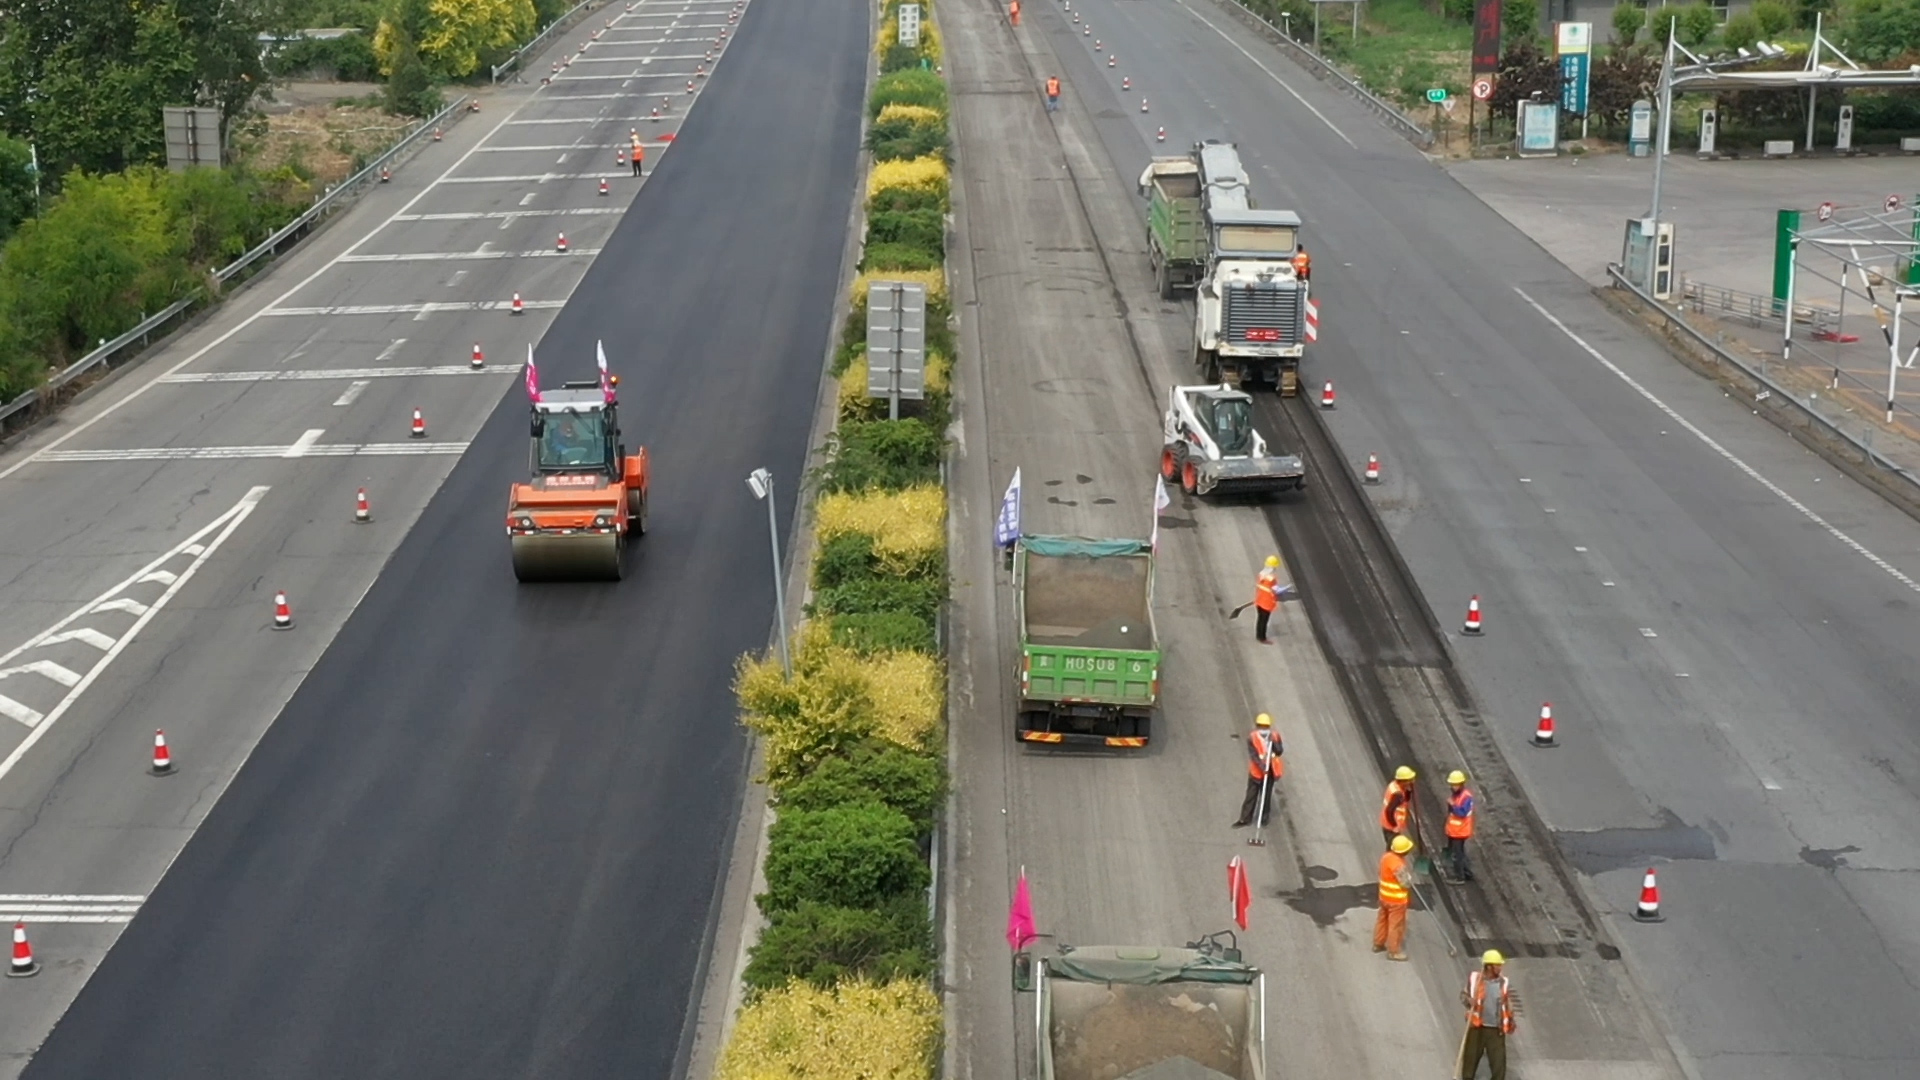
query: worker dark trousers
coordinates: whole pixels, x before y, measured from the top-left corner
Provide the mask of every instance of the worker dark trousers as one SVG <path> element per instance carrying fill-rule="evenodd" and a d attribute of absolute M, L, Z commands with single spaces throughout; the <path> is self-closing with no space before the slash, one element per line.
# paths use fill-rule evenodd
<path fill-rule="evenodd" d="M 1473 877 L 1468 855 L 1466 839 L 1449 837 L 1446 842 L 1449 859 L 1454 875 L 1462 881 L 1472 881 Z"/>
<path fill-rule="evenodd" d="M 1267 642 L 1269 622 L 1272 614 L 1272 610 L 1256 608 L 1257 613 L 1255 626 L 1256 632 L 1256 639 L 1262 642 Z"/>
<path fill-rule="evenodd" d="M 1506 1080 L 1506 1051 L 1503 1032 L 1497 1027 L 1470 1025 L 1467 1030 L 1462 1052 L 1461 1080 L 1475 1080 L 1482 1055 L 1488 1060 L 1490 1080 Z M 1487 1006 L 1497 1008 L 1494 1002 L 1489 1001 Z"/>
<path fill-rule="evenodd" d="M 1270 820 L 1275 793 L 1271 784 L 1267 785 L 1267 804 L 1263 809 L 1260 805 L 1263 783 L 1260 778 L 1250 776 L 1247 783 L 1245 798 L 1237 821 L 1241 824 L 1252 824 L 1257 813 L 1261 814 L 1259 823 L 1264 827 Z"/>
<path fill-rule="evenodd" d="M 632 175 L 636 177 L 643 177 L 643 169 L 644 159 L 636 155 L 632 160 Z"/>
<path fill-rule="evenodd" d="M 1050 112 L 1054 112 L 1057 108 L 1058 99 L 1057 95 L 1050 95 L 1047 99 L 1046 111 Z"/>

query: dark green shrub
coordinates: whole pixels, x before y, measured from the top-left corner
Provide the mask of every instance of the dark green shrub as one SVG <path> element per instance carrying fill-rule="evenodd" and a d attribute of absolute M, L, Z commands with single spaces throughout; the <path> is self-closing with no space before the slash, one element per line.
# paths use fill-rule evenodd
<path fill-rule="evenodd" d="M 876 563 L 873 538 L 863 533 L 845 533 L 823 543 L 815 558 L 813 568 L 813 582 L 816 589 L 833 587 L 857 579 L 874 576 Z"/>
<path fill-rule="evenodd" d="M 932 155 L 945 156 L 948 144 L 947 134 L 943 127 L 921 124 L 905 118 L 895 117 L 876 121 L 869 128 L 866 145 L 879 160 L 908 159 Z"/>
<path fill-rule="evenodd" d="M 947 94 L 944 80 L 933 71 L 915 67 L 891 72 L 879 77 L 870 96 L 868 112 L 870 121 L 877 118 L 881 110 L 888 104 L 920 105 L 936 109 L 944 114 L 947 110 Z"/>
<path fill-rule="evenodd" d="M 938 481 L 939 467 L 945 446 L 942 433 L 921 420 L 912 418 L 898 420 L 850 421 L 841 424 L 824 447 L 828 459 L 815 476 L 816 486 L 823 492 L 860 491 L 875 487 L 895 490 L 918 484 Z"/>
<path fill-rule="evenodd" d="M 828 621 L 830 636 L 834 643 L 867 654 L 890 651 L 910 650 L 931 653 L 936 649 L 936 642 L 932 626 L 918 617 L 902 613 L 865 613 L 831 616 Z"/>
<path fill-rule="evenodd" d="M 927 887 L 930 871 L 918 848 L 914 826 L 906 816 L 889 808 L 868 804 L 817 811 L 783 811 L 770 830 L 764 868 L 768 890 L 757 899 L 762 912 L 793 911 L 806 902 L 868 909 Z"/>
<path fill-rule="evenodd" d="M 939 579 L 875 578 L 851 580 L 836 587 L 816 591 L 806 611 L 810 617 L 897 612 L 910 614 L 932 624 L 945 593 L 945 582 Z"/>
<path fill-rule="evenodd" d="M 779 804 L 782 810 L 825 810 L 838 807 L 865 804 L 886 806 L 906 816 L 914 824 L 917 836 L 927 834 L 946 790 L 939 760 L 879 739 L 868 739 L 852 746 L 842 753 L 821 759 L 809 772 L 778 787 Z"/>
<path fill-rule="evenodd" d="M 898 243 L 870 243 L 864 250 L 860 268 L 863 272 L 880 271 L 919 271 L 939 269 L 944 263 L 938 251 L 930 251 L 918 246 Z"/>
<path fill-rule="evenodd" d="M 742 978 L 751 992 L 775 989 L 796 978 L 826 988 L 852 976 L 882 981 L 900 978 L 926 978 L 932 974 L 932 934 L 924 903 L 918 897 L 905 897 L 873 910 L 805 903 L 794 910 L 776 913 L 752 950 Z"/>
<path fill-rule="evenodd" d="M 944 200 L 938 192 L 923 188 L 898 187 L 885 189 L 873 195 L 868 204 L 869 215 L 886 211 L 898 211 L 903 212 L 927 209 L 943 214 L 947 208 Z"/>
<path fill-rule="evenodd" d="M 945 235 L 944 215 L 935 208 L 925 207 L 912 210 L 880 210 L 869 213 L 867 223 L 867 239 L 869 244 L 901 244 L 932 252 L 943 252 Z"/>
<path fill-rule="evenodd" d="M 897 44 L 891 45 L 881 60 L 881 73 L 889 73 L 894 71 L 920 67 L 920 53 L 916 47 Z"/>
<path fill-rule="evenodd" d="M 333 39 L 304 38 L 285 44 L 270 59 L 269 70 L 278 75 L 325 74 L 343 82 L 373 82 L 379 79 L 378 63 L 369 35 L 359 32 Z"/>

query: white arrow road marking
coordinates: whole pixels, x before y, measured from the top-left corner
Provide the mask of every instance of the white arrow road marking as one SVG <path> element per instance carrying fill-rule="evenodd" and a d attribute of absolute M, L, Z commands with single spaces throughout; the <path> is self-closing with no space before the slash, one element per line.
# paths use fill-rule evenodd
<path fill-rule="evenodd" d="M 43 714 L 0 696 L 0 713 L 32 728 L 26 737 L 0 764 L 0 779 L 6 776 L 152 619 L 189 582 L 197 571 L 251 514 L 270 487 L 258 486 L 251 488 L 232 508 L 92 601 L 80 606 L 74 613 L 0 657 L 0 666 L 9 664 L 24 653 L 56 641 L 90 640 L 69 632 L 70 625 L 95 612 L 112 609 L 129 610 L 114 603 L 115 598 L 170 561 L 190 553 L 193 559 L 151 605 L 134 605 L 141 608 L 132 627 L 110 645 L 85 673 L 73 682 L 54 707 Z M 0 681 L 14 674 L 12 668 L 0 669 Z M 22 674 L 35 663 L 20 665 Z"/>
<path fill-rule="evenodd" d="M 0 679 L 17 674 L 38 674 L 67 687 L 72 687 L 80 681 L 81 675 L 64 666 L 49 660 L 36 660 L 28 663 L 0 670 Z"/>
<path fill-rule="evenodd" d="M 102 603 L 93 609 L 96 612 L 102 612 L 118 610 L 137 616 L 142 616 L 149 610 L 148 606 L 130 598 L 119 598 Z"/>
<path fill-rule="evenodd" d="M 113 647 L 115 639 L 92 628 L 80 628 L 51 635 L 42 644 L 56 644 L 71 641 L 78 641 L 104 651 Z M 170 585 L 177 576 L 168 576 L 166 583 Z M 140 579 L 144 581 L 154 576 L 150 574 Z"/>
<path fill-rule="evenodd" d="M 0 922 L 11 922 L 85 924 L 124 924 L 130 922 L 146 898 L 140 895 L 22 894 L 0 895 Z"/>

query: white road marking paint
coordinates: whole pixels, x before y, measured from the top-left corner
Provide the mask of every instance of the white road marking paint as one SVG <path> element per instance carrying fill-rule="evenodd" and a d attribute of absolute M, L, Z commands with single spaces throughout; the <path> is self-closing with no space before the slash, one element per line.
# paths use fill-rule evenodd
<path fill-rule="evenodd" d="M 375 362 L 385 362 L 393 357 L 408 339 L 403 337 L 393 339 L 387 348 L 375 357 Z"/>
<path fill-rule="evenodd" d="M 360 263 L 392 263 L 491 260 L 530 258 L 550 258 L 568 255 L 577 256 L 599 254 L 600 248 L 574 248 L 565 253 L 550 249 L 524 251 L 499 251 L 399 253 L 355 256 L 341 261 Z"/>
<path fill-rule="evenodd" d="M 1658 637 L 1658 633 L 1651 628 L 1641 627 L 1639 632 L 1643 638 L 1653 639 Z"/>
<path fill-rule="evenodd" d="M 387 377 L 448 376 L 467 376 L 518 372 L 523 365 L 515 364 L 482 369 L 476 372 L 467 364 L 448 365 L 334 369 L 284 369 L 268 371 L 185 373 L 165 377 L 164 381 L 170 384 L 221 383 L 243 383 L 277 381 L 318 381 L 340 379 L 367 379 Z"/>
<path fill-rule="evenodd" d="M 599 82 L 634 79 L 677 79 L 682 80 L 695 79 L 698 75 L 693 71 L 666 72 L 642 72 L 636 69 L 632 72 L 620 74 L 578 75 L 562 76 L 560 81 L 575 82 Z M 697 56 L 666 58 L 661 59 L 701 59 Z M 575 100 L 573 98 L 562 95 L 561 100 Z"/>
<path fill-rule="evenodd" d="M 340 407 L 351 405 L 367 388 L 371 383 L 367 380 L 357 380 L 350 383 L 344 392 L 332 403 L 334 407 Z"/>
<path fill-rule="evenodd" d="M 1183 0 L 1175 0 L 1179 5 L 1238 51 L 1296 99 L 1327 127 L 1350 146 L 1357 149 L 1357 144 L 1289 84 L 1230 36 L 1202 15 Z"/>
<path fill-rule="evenodd" d="M 8 697 L 0 694 L 0 716 L 4 716 L 30 728 L 35 727 L 43 721 L 44 715 L 38 711 Z"/>
<path fill-rule="evenodd" d="M 1616 582 L 1609 580 L 1604 580 L 1600 583 L 1605 587 L 1610 588 L 1616 587 Z"/>
<path fill-rule="evenodd" d="M 268 309 L 260 314 L 271 316 L 353 315 L 385 315 L 424 312 L 450 312 L 505 311 L 511 309 L 511 300 L 502 301 L 434 302 L 419 304 L 322 306 L 280 308 Z M 522 301 L 525 310 L 562 308 L 565 300 L 537 301 Z"/>
<path fill-rule="evenodd" d="M 137 914 L 146 897 L 137 895 L 13 894 L 0 896 L 0 921 L 11 922 L 23 921 L 40 924 L 126 924 Z"/>
<path fill-rule="evenodd" d="M 596 114 L 595 116 L 525 119 L 509 121 L 513 125 L 526 125 L 593 124 L 608 119 L 613 119 L 619 122 L 634 122 L 653 119 L 649 116 L 632 116 L 611 118 Z M 628 94 L 596 94 L 592 95 L 573 95 L 562 99 L 570 101 L 583 101 L 629 99 L 634 95 Z"/>
<path fill-rule="evenodd" d="M 42 644 L 56 644 L 72 641 L 80 642 L 104 651 L 111 648 L 116 640 L 94 629 L 83 627 L 51 635 Z M 154 571 L 141 577 L 139 581 L 157 580 L 156 575 L 165 571 Z M 177 579 L 177 575 L 172 575 L 165 583 L 170 584 Z"/>
<path fill-rule="evenodd" d="M 1769 777 L 1762 776 L 1760 778 L 1763 788 L 1770 791 L 1777 791 L 1782 790 L 1781 785 L 1776 781 Z"/>
<path fill-rule="evenodd" d="M 530 183 L 543 183 L 556 180 L 589 180 L 618 178 L 624 174 L 616 172 L 559 173 L 550 172 L 543 174 L 521 175 L 499 175 L 450 178 L 442 182 L 448 184 Z M 352 261 L 370 261 L 363 257 L 357 257 Z"/>
<path fill-rule="evenodd" d="M 625 209 L 614 207 L 587 207 L 554 209 L 477 212 L 454 212 L 418 215 L 411 216 L 408 220 L 437 221 L 471 221 L 496 219 L 509 220 L 538 217 L 617 215 L 625 213 Z"/>
<path fill-rule="evenodd" d="M 576 63 L 651 63 L 657 60 L 664 61 L 703 61 L 706 57 L 700 53 L 653 55 L 642 57 L 593 56 L 576 58 Z M 688 44 L 688 39 L 680 39 L 670 42 L 664 39 L 658 42 L 622 42 L 622 44 Z M 685 77 L 695 77 L 695 73 L 688 73 Z M 580 78 L 584 76 L 569 76 L 566 78 Z M 662 76 L 666 73 L 650 73 Z"/>
<path fill-rule="evenodd" d="M 1529 484 L 1533 481 L 1528 477 L 1521 477 L 1518 482 L 1525 484 Z"/>
<path fill-rule="evenodd" d="M 580 149 L 583 144 L 573 144 L 568 146 L 552 145 L 523 146 L 487 148 L 481 152 L 524 152 Z M 631 144 L 631 139 L 612 144 L 589 146 L 585 148 L 601 150 L 611 149 L 620 150 Z M 445 215 L 418 215 L 408 220 L 433 220 L 448 219 Z M 644 146 L 664 146 L 669 144 L 669 140 L 641 140 Z M 474 213 L 466 217 L 495 216 Z M 580 212 L 596 212 L 590 210 Z"/>
<path fill-rule="evenodd" d="M 286 458 L 297 458 L 304 457 L 318 441 L 320 436 L 324 434 L 324 429 L 308 429 L 291 445 L 287 447 L 282 456 Z"/>
<path fill-rule="evenodd" d="M 311 445 L 298 454 L 291 453 L 292 446 L 157 447 L 153 448 L 51 451 L 41 457 L 43 463 L 73 463 L 141 461 L 274 459 L 293 457 L 324 458 L 371 456 L 427 456 L 460 455 L 470 443 L 459 442 L 423 442 Z M 131 600 L 115 600 L 112 605 L 137 605 Z"/>
<path fill-rule="evenodd" d="M 149 609 L 148 606 L 130 598 L 123 597 L 106 601 L 93 609 L 95 613 L 102 613 L 110 611 L 123 611 L 136 617 L 145 615 Z"/>
<path fill-rule="evenodd" d="M 0 679 L 17 674 L 38 674 L 63 686 L 72 687 L 80 681 L 81 675 L 64 666 L 49 660 L 36 660 L 28 663 L 0 670 Z"/>
<path fill-rule="evenodd" d="M 156 583 L 164 585 L 170 585 L 177 579 L 177 575 L 167 570 L 156 570 L 139 578 L 141 583 Z"/>
<path fill-rule="evenodd" d="M 528 192 L 523 196 L 518 205 L 525 206 L 529 204 L 535 197 L 536 193 L 532 192 Z"/>
<path fill-rule="evenodd" d="M 1677 424 L 1697 438 L 1716 454 L 1851 550 L 1912 591 L 1920 592 L 1920 583 L 1826 520 L 1723 446 L 1625 372 L 1524 291 L 1515 286 L 1514 291 L 1557 329 Z"/>
<path fill-rule="evenodd" d="M 247 519 L 270 488 L 264 485 L 251 488 L 241 500 L 173 549 L 169 550 L 63 620 L 0 657 L 0 664 L 7 664 L 21 654 L 44 645 L 85 616 L 107 609 L 116 595 L 138 583 L 142 577 L 164 567 L 169 561 L 191 554 L 193 560 L 151 605 L 142 605 L 134 624 L 106 650 L 48 713 L 34 717 L 28 736 L 0 763 L 0 779 L 9 774 L 118 655 L 187 583 L 233 532 Z M 7 705 L 18 707 L 18 703 L 0 698 L 0 711 L 25 724 Z"/>
<path fill-rule="evenodd" d="M 1574 550 L 1578 553 L 1584 553 L 1588 552 L 1588 548 L 1584 546 L 1575 546 Z"/>

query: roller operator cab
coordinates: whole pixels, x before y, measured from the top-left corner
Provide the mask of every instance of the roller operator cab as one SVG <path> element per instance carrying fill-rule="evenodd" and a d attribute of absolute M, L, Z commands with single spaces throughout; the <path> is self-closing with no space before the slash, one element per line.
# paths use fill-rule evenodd
<path fill-rule="evenodd" d="M 531 407 L 531 479 L 512 486 L 506 520 L 515 575 L 521 581 L 572 580 L 619 580 L 623 575 L 626 540 L 646 533 L 649 463 L 644 446 L 629 456 L 622 441 L 611 380 L 607 390 L 599 382 L 565 383 L 561 389 L 546 391 Z"/>

